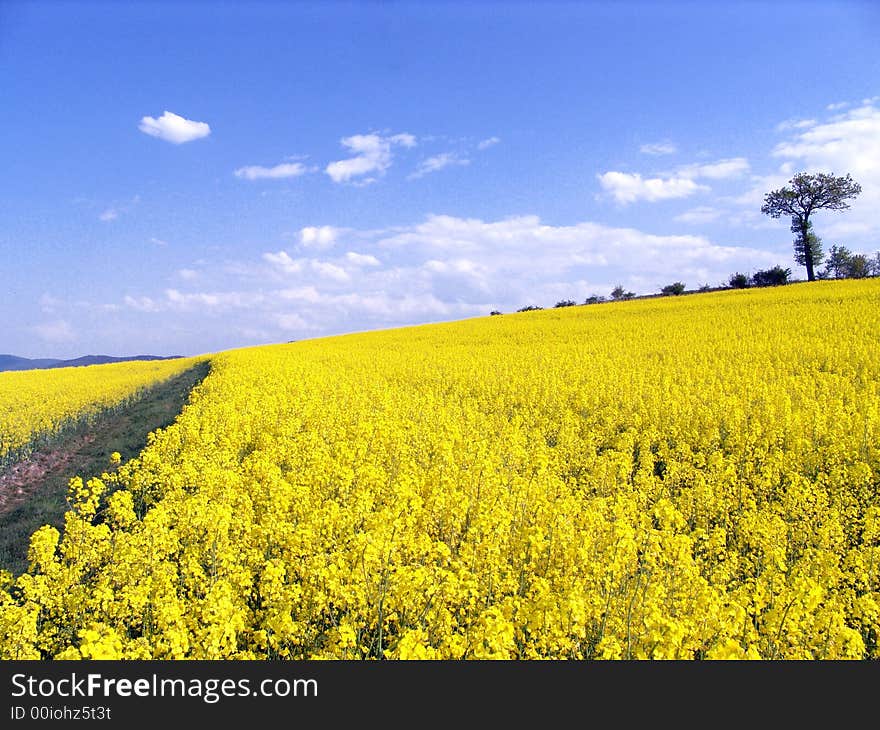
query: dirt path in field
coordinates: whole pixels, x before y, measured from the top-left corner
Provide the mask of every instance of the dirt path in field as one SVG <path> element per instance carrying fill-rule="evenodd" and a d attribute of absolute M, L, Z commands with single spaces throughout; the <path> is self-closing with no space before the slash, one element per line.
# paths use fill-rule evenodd
<path fill-rule="evenodd" d="M 0 471 L 0 568 L 19 574 L 27 568 L 27 553 L 30 535 L 42 525 L 49 524 L 62 531 L 64 513 L 68 510 L 67 495 L 69 479 L 78 475 L 85 480 L 111 470 L 110 455 L 119 451 L 123 461 L 135 458 L 146 445 L 148 433 L 172 424 L 186 402 L 190 392 L 208 373 L 209 365 L 206 361 L 157 386 L 126 408 L 99 415 L 92 424 L 61 435 L 48 447 L 40 448 L 27 458 Z"/>
<path fill-rule="evenodd" d="M 52 450 L 34 453 L 27 459 L 13 465 L 0 474 L 0 516 L 5 515 L 26 501 L 49 480 L 53 481 L 71 474 L 71 465 L 77 461 L 83 447 L 93 443 L 96 437 L 92 432 L 67 438 L 64 444 Z"/>

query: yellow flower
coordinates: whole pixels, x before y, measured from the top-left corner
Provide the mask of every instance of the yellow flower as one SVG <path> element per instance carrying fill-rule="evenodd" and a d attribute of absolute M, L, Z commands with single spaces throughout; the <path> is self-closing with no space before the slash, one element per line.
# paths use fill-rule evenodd
<path fill-rule="evenodd" d="M 20 577 L 0 576 L 0 658 L 252 659 L 877 659 L 880 607 L 880 341 L 880 280 L 859 280 L 565 308 L 229 351 L 211 356 L 211 371 L 173 424 L 150 435 L 146 449 L 107 476 L 72 475 L 63 533 L 46 525 L 31 536 L 29 571 Z M 126 398 L 161 372 L 126 370 L 112 387 L 84 368 L 63 378 L 0 378 L 0 442 L 9 454 L 34 438 Z"/>

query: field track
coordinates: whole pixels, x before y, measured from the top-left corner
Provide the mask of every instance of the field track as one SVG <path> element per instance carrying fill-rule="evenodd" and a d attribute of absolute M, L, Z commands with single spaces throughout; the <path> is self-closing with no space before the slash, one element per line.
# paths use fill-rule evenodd
<path fill-rule="evenodd" d="M 204 362 L 154 387 L 125 409 L 101 414 L 93 423 L 62 434 L 56 439 L 39 448 L 27 458 L 0 471 L 0 567 L 18 574 L 26 569 L 29 536 L 40 526 L 47 524 L 62 529 L 64 512 L 68 509 L 67 494 L 68 481 L 71 476 L 80 475 L 86 478 L 99 475 L 108 468 L 110 454 L 118 451 L 124 461 L 135 457 L 146 444 L 149 432 L 170 425 L 184 404 L 192 387 L 202 380 L 208 372 L 208 363 Z"/>

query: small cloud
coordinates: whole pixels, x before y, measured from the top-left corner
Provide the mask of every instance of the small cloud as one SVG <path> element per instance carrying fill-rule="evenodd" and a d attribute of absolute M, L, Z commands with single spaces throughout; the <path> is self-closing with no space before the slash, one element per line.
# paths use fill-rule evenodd
<path fill-rule="evenodd" d="M 121 204 L 117 203 L 101 212 L 98 217 L 101 222 L 110 222 L 116 220 L 122 215 L 128 213 L 140 203 L 140 195 L 134 195 L 131 199 Z"/>
<path fill-rule="evenodd" d="M 803 120 L 786 120 L 778 124 L 775 128 L 777 132 L 783 132 L 800 129 L 805 129 L 816 125 L 816 120 L 812 119 L 805 119 Z"/>
<path fill-rule="evenodd" d="M 302 270 L 303 266 L 302 260 L 296 260 L 290 257 L 286 251 L 280 251 L 276 253 L 267 252 L 263 254 L 263 259 L 286 274 L 298 273 Z"/>
<path fill-rule="evenodd" d="M 301 229 L 299 236 L 300 244 L 306 248 L 312 248 L 322 250 L 330 248 L 334 245 L 341 230 L 331 226 L 322 226 L 318 227 L 310 226 Z"/>
<path fill-rule="evenodd" d="M 408 176 L 408 179 L 418 179 L 430 173 L 438 171 L 451 166 L 465 166 L 470 164 L 470 160 L 465 158 L 461 158 L 454 154 L 449 152 L 436 155 L 423 160 L 415 172 Z"/>
<path fill-rule="evenodd" d="M 346 261 L 355 266 L 379 266 L 380 262 L 376 257 L 366 254 L 361 254 L 354 252 L 347 252 L 345 256 Z"/>
<path fill-rule="evenodd" d="M 137 311 L 146 312 L 155 312 L 160 311 L 161 308 L 159 304 L 149 297 L 134 297 L 127 295 L 123 298 L 123 303 L 128 307 Z"/>
<path fill-rule="evenodd" d="M 748 161 L 740 157 L 720 160 L 712 163 L 687 165 L 678 168 L 665 177 L 661 176 L 643 179 L 639 173 L 627 173 L 610 171 L 597 176 L 602 187 L 610 193 L 618 203 L 626 204 L 641 200 L 652 202 L 663 200 L 687 197 L 698 192 L 704 192 L 710 190 L 707 186 L 696 183 L 695 179 L 721 180 L 742 175 L 750 169 Z"/>
<path fill-rule="evenodd" d="M 316 260 L 311 260 L 310 265 L 313 271 L 324 277 L 341 282 L 348 281 L 350 278 L 349 274 L 342 268 L 329 262 L 324 262 Z"/>
<path fill-rule="evenodd" d="M 283 274 L 288 275 L 303 273 L 308 270 L 325 278 L 340 282 L 348 281 L 350 277 L 347 271 L 341 267 L 333 263 L 312 258 L 306 258 L 294 259 L 285 251 L 263 253 L 262 258 Z"/>
<path fill-rule="evenodd" d="M 60 300 L 45 292 L 40 298 L 39 303 L 42 311 L 47 314 L 52 314 L 62 303 Z"/>
<path fill-rule="evenodd" d="M 193 281 L 199 277 L 199 272 L 193 269 L 183 268 L 178 271 L 177 274 L 180 278 L 186 281 Z"/>
<path fill-rule="evenodd" d="M 161 239 L 154 237 L 150 237 L 150 242 L 155 245 L 163 247 L 169 245 L 166 243 L 168 242 Z"/>
<path fill-rule="evenodd" d="M 652 202 L 663 200 L 687 197 L 701 191 L 709 190 L 706 187 L 698 184 L 688 177 L 655 178 L 643 179 L 640 174 L 611 171 L 597 175 L 600 185 L 613 196 L 618 203 L 626 204 L 642 200 Z"/>
<path fill-rule="evenodd" d="M 677 147 L 674 143 L 667 141 L 662 142 L 642 144 L 640 150 L 641 153 L 654 156 L 667 155 L 673 154 L 677 152 Z"/>
<path fill-rule="evenodd" d="M 265 296 L 258 292 L 200 292 L 184 293 L 174 289 L 166 289 L 165 293 L 167 304 L 175 309 L 184 311 L 237 308 L 242 309 L 248 309 L 260 305 L 265 301 Z"/>
<path fill-rule="evenodd" d="M 281 298 L 287 300 L 302 301 L 313 304 L 321 301 L 321 295 L 314 286 L 303 286 L 305 287 L 292 288 L 280 290 L 278 294 Z"/>
<path fill-rule="evenodd" d="M 242 327 L 237 330 L 242 337 L 247 340 L 266 342 L 271 339 L 271 334 L 263 329 L 250 327 Z"/>
<path fill-rule="evenodd" d="M 175 144 L 181 144 L 208 136 L 211 132 L 210 126 L 206 123 L 189 120 L 166 110 L 162 116 L 157 119 L 147 116 L 142 118 L 138 128 L 144 133 Z"/>
<path fill-rule="evenodd" d="M 352 152 L 355 156 L 342 160 L 332 162 L 326 166 L 325 172 L 336 184 L 350 181 L 354 178 L 360 178 L 359 182 L 364 185 L 375 181 L 376 177 L 363 177 L 372 173 L 383 174 L 390 167 L 392 160 L 392 145 L 398 145 L 409 148 L 416 145 L 416 139 L 412 134 L 403 133 L 388 137 L 384 137 L 377 134 L 355 135 L 341 139 L 341 144 Z"/>
<path fill-rule="evenodd" d="M 288 178 L 300 176 L 308 172 L 308 168 L 301 163 L 297 162 L 279 164 L 272 167 L 254 166 L 248 166 L 237 169 L 234 173 L 236 177 L 242 178 L 247 180 L 270 179 Z"/>
<path fill-rule="evenodd" d="M 489 148 L 497 144 L 501 141 L 496 135 L 481 141 L 477 144 L 477 149 L 481 151 Z"/>
<path fill-rule="evenodd" d="M 416 137 L 414 135 L 406 133 L 401 133 L 388 138 L 392 143 L 399 144 L 407 148 L 411 148 L 417 145 Z"/>
<path fill-rule="evenodd" d="M 285 313 L 277 316 L 276 319 L 277 324 L 282 330 L 289 331 L 308 329 L 308 323 L 300 315 L 293 313 Z"/>
<path fill-rule="evenodd" d="M 723 159 L 713 163 L 686 166 L 681 168 L 677 171 L 677 175 L 688 178 L 725 179 L 739 176 L 747 172 L 750 168 L 748 161 L 744 158 L 739 157 L 737 158 Z"/>
<path fill-rule="evenodd" d="M 700 224 L 709 223 L 714 221 L 721 217 L 722 212 L 714 208 L 707 206 L 698 206 L 674 217 L 673 221 L 689 224 Z"/>
<path fill-rule="evenodd" d="M 485 268 L 466 258 L 459 258 L 450 260 L 442 260 L 432 259 L 427 261 L 423 266 L 424 270 L 432 273 L 466 275 L 473 275 L 480 276 Z"/>
<path fill-rule="evenodd" d="M 826 110 L 831 111 L 835 111 L 843 109 L 849 106 L 849 102 L 839 102 L 837 103 L 831 103 L 826 106 Z"/>
<path fill-rule="evenodd" d="M 70 324 L 64 320 L 56 320 L 34 326 L 32 329 L 41 339 L 51 343 L 60 343 L 71 342 L 77 338 Z"/>

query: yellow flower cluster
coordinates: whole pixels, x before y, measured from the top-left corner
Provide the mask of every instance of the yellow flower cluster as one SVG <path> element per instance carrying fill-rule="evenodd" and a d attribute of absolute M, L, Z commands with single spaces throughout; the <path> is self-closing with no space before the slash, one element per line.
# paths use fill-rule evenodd
<path fill-rule="evenodd" d="M 856 659 L 880 657 L 880 281 L 845 281 L 565 308 L 221 352 L 174 426 L 157 433 L 139 457 L 100 479 L 73 481 L 64 534 L 45 526 L 31 538 L 29 571 L 0 591 L 0 653 L 7 658 L 105 658 L 672 659 Z"/>
<path fill-rule="evenodd" d="M 73 425 L 90 422 L 97 413 L 117 407 L 123 407 L 144 390 L 193 366 L 195 358 L 173 360 L 137 361 L 43 370 L 0 372 L 0 467 L 26 456 L 35 445 L 46 442 L 62 430 Z"/>

